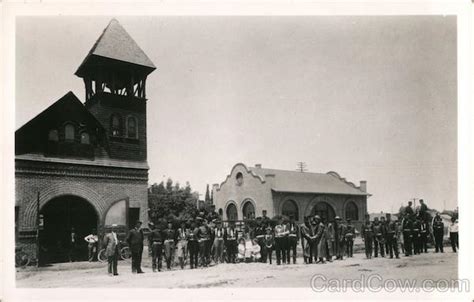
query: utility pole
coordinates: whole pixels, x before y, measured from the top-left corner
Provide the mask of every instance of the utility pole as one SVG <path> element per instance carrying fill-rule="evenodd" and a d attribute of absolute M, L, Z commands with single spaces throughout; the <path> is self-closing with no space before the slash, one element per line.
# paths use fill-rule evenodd
<path fill-rule="evenodd" d="M 306 172 L 307 170 L 307 164 L 304 162 L 298 162 L 297 165 L 297 171 L 302 172 Z"/>

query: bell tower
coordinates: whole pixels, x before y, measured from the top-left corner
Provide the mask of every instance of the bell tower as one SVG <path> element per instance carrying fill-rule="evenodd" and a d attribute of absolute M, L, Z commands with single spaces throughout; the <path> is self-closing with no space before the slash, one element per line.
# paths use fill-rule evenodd
<path fill-rule="evenodd" d="M 84 80 L 85 88 L 85 106 L 93 114 L 106 130 L 107 134 L 108 150 L 107 150 L 109 158 L 137 161 L 146 161 L 147 157 L 146 132 L 146 80 L 148 75 L 156 69 L 152 62 L 116 19 L 112 19 L 77 70 L 75 74 Z"/>

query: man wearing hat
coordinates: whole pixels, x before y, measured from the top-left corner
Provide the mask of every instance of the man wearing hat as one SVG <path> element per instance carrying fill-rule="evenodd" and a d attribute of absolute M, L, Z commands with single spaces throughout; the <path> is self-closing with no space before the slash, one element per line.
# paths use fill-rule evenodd
<path fill-rule="evenodd" d="M 167 268 L 169 270 L 171 269 L 174 253 L 175 248 L 175 244 L 177 240 L 177 234 L 174 228 L 173 229 L 173 225 L 172 221 L 168 221 L 167 227 L 164 231 L 163 233 L 164 237 L 164 250 Z"/>
<path fill-rule="evenodd" d="M 393 258 L 393 254 L 396 254 L 395 255 L 398 260 L 399 256 L 398 244 L 397 240 L 398 236 L 398 227 L 396 222 L 390 219 L 388 222 L 387 226 L 386 239 L 388 248 L 387 250 L 387 254 L 390 254 L 390 258 Z"/>
<path fill-rule="evenodd" d="M 275 245 L 276 251 L 277 265 L 281 265 L 282 261 L 285 265 L 287 260 L 286 253 L 286 249 L 287 251 L 286 245 L 287 237 L 289 233 L 286 224 L 283 223 L 283 218 L 279 216 L 278 221 L 278 222 L 274 229 L 275 235 Z"/>
<path fill-rule="evenodd" d="M 345 224 L 342 223 L 342 219 L 338 216 L 336 216 L 335 219 L 335 226 L 336 234 L 335 238 L 336 242 L 336 260 L 343 260 L 344 253 L 345 247 L 345 240 L 346 228 Z"/>
<path fill-rule="evenodd" d="M 228 263 L 236 263 L 237 246 L 237 230 L 235 229 L 235 225 L 233 221 L 229 221 L 229 224 L 225 230 L 224 236 L 224 240 L 226 248 L 227 259 Z"/>
<path fill-rule="evenodd" d="M 287 263 L 290 264 L 290 253 L 292 253 L 293 264 L 296 264 L 296 256 L 297 246 L 299 238 L 299 229 L 297 224 L 295 221 L 295 217 L 291 214 L 290 219 L 290 220 L 287 225 L 288 233 L 289 231 L 287 242 L 287 252 L 286 250 L 287 258 Z"/>
<path fill-rule="evenodd" d="M 307 264 L 312 263 L 312 236 L 311 232 L 310 217 L 305 215 L 304 219 L 304 223 L 300 225 L 301 244 L 303 252 L 304 263 Z"/>
<path fill-rule="evenodd" d="M 439 214 L 440 213 L 436 213 L 433 224 L 433 232 L 435 243 L 435 252 L 437 253 L 439 252 L 444 253 L 443 246 L 444 228 L 444 224 Z"/>
<path fill-rule="evenodd" d="M 265 229 L 262 222 L 262 217 L 257 217 L 256 219 L 256 223 L 257 225 L 254 231 L 254 235 L 257 242 L 260 247 L 261 253 L 261 257 L 260 261 L 264 263 L 266 263 L 266 252 L 264 240 L 265 234 L 266 234 Z"/>
<path fill-rule="evenodd" d="M 116 232 L 117 228 L 117 224 L 112 224 L 110 233 L 106 234 L 103 245 L 105 246 L 105 255 L 107 256 L 108 264 L 108 273 L 110 276 L 114 275 L 114 276 L 118 275 L 117 266 L 117 262 L 119 253 L 118 248 L 118 240 Z"/>
<path fill-rule="evenodd" d="M 199 244 L 197 238 L 199 230 L 197 226 L 196 221 L 192 221 L 191 224 L 191 228 L 188 237 L 188 246 L 190 261 L 190 268 L 193 269 L 198 267 Z"/>
<path fill-rule="evenodd" d="M 206 267 L 210 264 L 210 251 L 209 246 L 210 248 L 209 242 L 211 237 L 210 236 L 210 230 L 205 219 L 200 219 L 200 225 L 198 231 L 198 236 L 197 236 L 199 244 L 199 250 L 201 261 L 201 266 Z"/>
<path fill-rule="evenodd" d="M 326 255 L 326 247 L 325 228 L 326 228 L 319 215 L 314 215 L 315 228 L 313 232 L 314 234 L 314 239 L 316 254 L 315 260 L 318 259 L 316 263 L 320 263 L 324 264 L 325 263 L 324 258 Z"/>
<path fill-rule="evenodd" d="M 151 230 L 151 231 L 148 238 L 149 240 L 149 247 L 151 248 L 152 252 L 152 266 L 153 272 L 160 271 L 161 271 L 162 263 L 163 238 L 163 236 L 161 231 L 158 227 L 157 228 L 153 222 L 149 222 L 149 226 Z"/>
<path fill-rule="evenodd" d="M 405 256 L 409 256 L 412 255 L 413 251 L 413 226 L 412 217 L 409 213 L 405 213 L 405 217 L 402 224 L 403 226 L 403 238 L 404 244 Z"/>
<path fill-rule="evenodd" d="M 224 261 L 223 257 L 224 243 L 224 235 L 225 231 L 220 220 L 216 220 L 216 226 L 213 231 L 214 235 L 214 259 L 216 264 L 219 263 L 223 263 Z"/>
<path fill-rule="evenodd" d="M 355 228 L 353 224 L 351 223 L 351 219 L 349 218 L 345 221 L 347 221 L 347 224 L 345 233 L 344 237 L 345 239 L 346 251 L 347 257 L 353 257 L 353 247 L 355 232 Z"/>
<path fill-rule="evenodd" d="M 365 253 L 368 260 L 372 258 L 372 252 L 374 237 L 373 227 L 369 219 L 366 219 L 365 224 L 362 226 L 361 235 L 364 242 L 365 249 Z"/>
<path fill-rule="evenodd" d="M 143 244 L 144 236 L 143 232 L 141 228 L 142 222 L 138 220 L 135 225 L 135 228 L 131 229 L 127 237 L 127 242 L 129 246 L 131 251 L 132 261 L 132 273 L 144 273 L 141 268 L 142 255 L 143 249 Z"/>
<path fill-rule="evenodd" d="M 385 257 L 384 244 L 384 240 L 385 236 L 384 229 L 377 216 L 376 218 L 375 216 L 373 224 L 374 238 L 374 257 L 377 258 L 379 249 L 380 249 L 380 253 L 381 257 Z"/>

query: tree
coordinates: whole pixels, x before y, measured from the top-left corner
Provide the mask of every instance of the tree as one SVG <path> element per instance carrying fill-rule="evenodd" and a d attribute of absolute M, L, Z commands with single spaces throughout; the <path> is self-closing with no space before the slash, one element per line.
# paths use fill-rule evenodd
<path fill-rule="evenodd" d="M 174 185 L 172 179 L 168 179 L 166 183 L 154 184 L 148 189 L 149 219 L 156 224 L 162 225 L 166 220 L 170 220 L 182 219 L 187 220 L 195 216 L 197 211 L 196 204 L 196 199 L 195 195 L 192 191 L 190 184 L 187 181 L 185 188 L 181 187 L 177 181 Z"/>

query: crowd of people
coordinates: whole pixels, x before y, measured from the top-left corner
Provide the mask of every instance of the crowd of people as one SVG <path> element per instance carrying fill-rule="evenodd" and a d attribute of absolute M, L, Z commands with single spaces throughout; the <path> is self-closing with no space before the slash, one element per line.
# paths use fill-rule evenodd
<path fill-rule="evenodd" d="M 304 224 L 298 224 L 293 217 L 279 216 L 271 219 L 264 214 L 238 227 L 234 221 L 223 222 L 219 218 L 200 215 L 191 220 L 179 222 L 179 226 L 175 227 L 175 221 L 169 221 L 165 227 L 160 224 L 149 223 L 150 231 L 147 237 L 151 257 L 153 273 L 161 271 L 164 263 L 169 271 L 176 265 L 183 269 L 188 265 L 192 269 L 223 263 L 256 262 L 272 264 L 274 251 L 277 265 L 297 263 L 297 245 L 301 244 L 304 264 L 331 262 L 353 256 L 354 239 L 359 232 L 348 218 L 345 222 L 338 216 L 326 222 L 318 215 L 304 217 Z M 364 244 L 366 257 L 370 259 L 379 255 L 400 258 L 400 250 L 407 256 L 416 255 L 427 252 L 427 243 L 434 240 L 435 252 L 444 252 L 443 247 L 444 224 L 438 213 L 431 222 L 426 219 L 426 213 L 422 210 L 413 211 L 411 203 L 406 208 L 402 219 L 392 220 L 388 217 L 375 218 L 371 221 L 367 219 L 360 232 Z M 139 220 L 134 228 L 129 232 L 126 241 L 131 251 L 133 273 L 143 273 L 141 262 L 145 237 Z M 110 275 L 117 275 L 118 241 L 113 225 L 112 231 L 105 236 L 104 241 L 109 264 L 108 269 Z M 449 228 L 451 242 L 454 253 L 459 248 L 457 218 L 453 217 L 452 223 Z"/>

